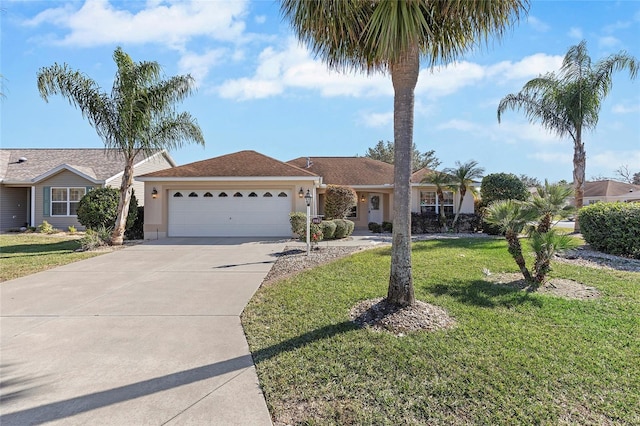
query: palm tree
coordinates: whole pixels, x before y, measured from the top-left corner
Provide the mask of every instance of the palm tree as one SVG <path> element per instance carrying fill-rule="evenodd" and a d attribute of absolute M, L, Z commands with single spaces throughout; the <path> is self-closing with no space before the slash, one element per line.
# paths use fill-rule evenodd
<path fill-rule="evenodd" d="M 454 229 L 460 213 L 464 198 L 469 189 L 476 198 L 476 193 L 474 184 L 474 180 L 482 178 L 484 172 L 484 168 L 479 167 L 477 162 L 475 160 L 471 160 L 463 164 L 458 161 L 455 163 L 457 167 L 446 169 L 446 172 L 450 174 L 452 178 L 452 184 L 459 196 L 459 201 L 455 216 L 452 225 Z"/>
<path fill-rule="evenodd" d="M 515 0 L 488 2 L 412 0 L 408 1 L 364 0 L 281 0 L 281 12 L 290 21 L 299 39 L 306 44 L 332 68 L 363 70 L 369 73 L 379 71 L 390 73 L 394 91 L 394 218 L 392 256 L 387 302 L 401 306 L 415 304 L 412 276 L 410 214 L 410 183 L 413 141 L 414 91 L 418 79 L 421 57 L 426 58 L 429 66 L 453 60 L 476 44 L 478 40 L 487 40 L 491 34 L 500 35 L 513 18 L 517 19 L 527 4 L 527 0 Z"/>
<path fill-rule="evenodd" d="M 554 216 L 558 216 L 562 218 L 568 217 L 574 209 L 568 205 L 567 200 L 573 192 L 570 186 L 558 183 L 550 184 L 545 180 L 544 186 L 537 186 L 537 194 L 533 195 L 530 202 L 532 206 L 540 215 L 540 219 L 536 230 L 541 233 L 546 233 L 551 229 Z"/>
<path fill-rule="evenodd" d="M 519 237 L 527 224 L 538 217 L 536 212 L 525 203 L 517 200 L 499 200 L 491 203 L 484 211 L 486 221 L 491 224 L 499 227 L 500 231 L 504 233 L 508 244 L 508 250 L 515 261 L 524 277 L 527 282 L 533 282 L 532 276 L 526 266 Z"/>
<path fill-rule="evenodd" d="M 422 182 L 433 184 L 436 188 L 436 194 L 440 208 L 438 212 L 439 216 L 440 226 L 446 230 L 446 217 L 444 209 L 442 208 L 444 200 L 444 190 L 454 190 L 452 176 L 445 172 L 439 171 L 432 171 L 423 177 Z"/>
<path fill-rule="evenodd" d="M 167 80 L 161 80 L 161 66 L 156 62 L 135 62 L 118 46 L 112 56 L 118 68 L 110 96 L 104 93 L 96 82 L 81 72 L 69 69 L 67 64 L 41 68 L 37 75 L 38 88 L 42 98 L 48 102 L 49 96 L 58 94 L 68 99 L 71 104 L 79 108 L 103 141 L 106 148 L 118 150 L 126 160 L 121 185 L 117 217 L 111 237 L 111 244 L 122 245 L 132 190 L 134 160 L 138 154 L 150 155 L 162 149 L 174 149 L 189 141 L 204 145 L 204 137 L 195 119 L 188 112 L 175 112 L 175 103 L 184 99 L 192 93 L 194 81 L 190 75 L 172 77 Z"/>
<path fill-rule="evenodd" d="M 558 74 L 550 73 L 528 81 L 519 93 L 506 95 L 500 102 L 497 111 L 498 122 L 506 109 L 522 110 L 531 123 L 538 123 L 560 137 L 570 136 L 574 145 L 573 168 L 573 180 L 576 208 L 580 209 L 583 205 L 586 159 L 586 154 L 582 136 L 583 130 L 594 130 L 597 124 L 602 101 L 612 89 L 612 72 L 628 69 L 631 79 L 636 77 L 639 65 L 637 60 L 623 51 L 609 56 L 592 66 L 592 61 L 587 52 L 586 41 L 582 41 L 580 44 L 570 47 L 564 58 L 562 66 Z M 576 219 L 574 231 L 579 231 L 579 223 Z"/>

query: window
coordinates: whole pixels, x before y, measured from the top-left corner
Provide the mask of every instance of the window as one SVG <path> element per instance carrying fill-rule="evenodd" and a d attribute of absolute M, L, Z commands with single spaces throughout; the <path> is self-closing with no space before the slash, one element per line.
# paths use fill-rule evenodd
<path fill-rule="evenodd" d="M 453 192 L 449 191 L 443 191 L 443 197 L 442 204 L 437 198 L 436 191 L 420 191 L 420 203 L 421 213 L 439 213 L 441 209 L 446 216 L 452 216 L 454 213 L 454 207 Z"/>
<path fill-rule="evenodd" d="M 249 197 L 258 197 L 258 196 L 255 192 L 251 192 L 248 196 Z"/>
<path fill-rule="evenodd" d="M 180 192 L 176 192 L 173 196 L 174 197 L 183 197 L 183 196 Z"/>
<path fill-rule="evenodd" d="M 209 192 L 207 192 L 202 196 L 206 198 L 213 197 L 213 195 Z"/>
<path fill-rule="evenodd" d="M 349 213 L 348 215 L 347 213 L 347 218 L 357 218 L 357 205 L 356 205 L 352 207 Z"/>
<path fill-rule="evenodd" d="M 198 197 L 198 194 L 194 192 L 192 192 L 187 196 L 190 197 Z"/>
<path fill-rule="evenodd" d="M 285 192 L 280 192 L 278 195 L 278 197 L 285 197 L 286 199 L 287 195 Z"/>
<path fill-rule="evenodd" d="M 78 204 L 80 200 L 86 193 L 86 188 L 51 188 L 51 216 L 76 216 Z"/>
<path fill-rule="evenodd" d="M 219 197 L 225 197 L 229 196 L 224 192 L 221 192 L 218 196 Z"/>
<path fill-rule="evenodd" d="M 270 192 L 266 192 L 263 196 L 264 197 L 272 197 L 272 194 Z"/>
<path fill-rule="evenodd" d="M 232 196 L 235 197 L 243 197 L 243 194 L 239 192 L 237 192 Z"/>

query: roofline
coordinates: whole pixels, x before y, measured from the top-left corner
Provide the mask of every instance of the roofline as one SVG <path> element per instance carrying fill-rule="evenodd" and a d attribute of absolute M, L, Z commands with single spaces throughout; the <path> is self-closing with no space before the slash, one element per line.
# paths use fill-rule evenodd
<path fill-rule="evenodd" d="M 161 151 L 156 153 L 149 157 L 147 157 L 137 163 L 134 164 L 133 169 L 148 161 L 152 158 L 158 155 L 162 154 L 166 154 L 165 156 L 171 165 L 172 167 L 176 167 L 176 163 L 165 149 Z M 106 179 L 105 178 L 105 183 L 115 180 L 122 177 L 124 173 L 124 169 L 123 171 L 116 174 Z"/>
<path fill-rule="evenodd" d="M 307 181 L 314 181 L 319 183 L 321 179 L 319 176 L 289 176 L 291 177 L 281 176 L 276 177 L 270 176 L 243 176 L 239 177 L 235 176 L 217 177 L 148 177 L 140 176 L 138 177 L 134 177 L 134 180 L 142 182 L 158 182 L 165 181 L 169 182 L 206 181 L 213 181 L 217 182 L 226 181 L 239 181 L 243 182 L 250 181 L 290 181 L 294 180 L 298 181 L 302 180 Z"/>
<path fill-rule="evenodd" d="M 97 179 L 86 174 L 65 163 L 58 166 L 42 174 L 31 179 L 30 182 L 37 183 L 50 177 L 64 170 L 69 171 L 95 184 L 104 184 L 105 181 Z"/>

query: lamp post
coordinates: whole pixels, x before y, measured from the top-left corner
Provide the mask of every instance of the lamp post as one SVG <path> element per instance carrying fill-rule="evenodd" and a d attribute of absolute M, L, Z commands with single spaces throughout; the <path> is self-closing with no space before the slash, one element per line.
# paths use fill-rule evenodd
<path fill-rule="evenodd" d="M 306 241 L 307 251 L 306 255 L 308 256 L 310 252 L 310 207 L 312 199 L 312 195 L 311 195 L 309 190 L 308 189 L 304 197 L 306 202 L 307 209 L 306 214 Z"/>

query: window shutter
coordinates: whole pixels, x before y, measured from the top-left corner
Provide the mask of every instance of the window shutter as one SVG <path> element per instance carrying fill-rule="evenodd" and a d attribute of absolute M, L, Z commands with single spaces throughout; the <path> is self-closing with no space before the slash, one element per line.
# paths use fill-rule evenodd
<path fill-rule="evenodd" d="M 45 217 L 49 217 L 50 215 L 50 189 L 51 187 L 47 186 L 43 187 L 43 216 Z"/>
<path fill-rule="evenodd" d="M 90 191 L 94 189 L 94 187 L 93 186 L 89 186 L 85 188 L 87 189 L 86 190 L 85 195 L 90 192 Z"/>

